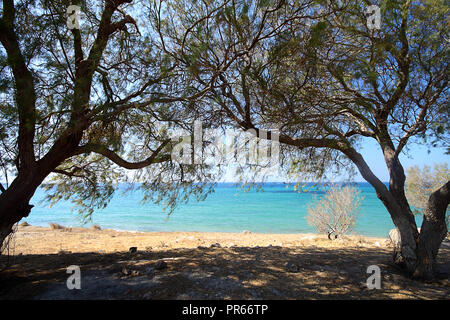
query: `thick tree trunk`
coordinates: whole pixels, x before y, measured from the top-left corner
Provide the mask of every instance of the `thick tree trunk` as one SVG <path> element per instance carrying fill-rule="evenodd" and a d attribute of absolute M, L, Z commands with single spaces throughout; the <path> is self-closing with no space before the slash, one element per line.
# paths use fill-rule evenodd
<path fill-rule="evenodd" d="M 389 189 L 374 175 L 360 153 L 351 148 L 344 152 L 354 163 L 365 180 L 369 182 L 375 189 L 378 197 L 381 200 L 391 216 L 395 226 L 399 229 L 401 241 L 398 246 L 394 248 L 394 263 L 407 270 L 408 273 L 413 273 L 417 263 L 417 257 L 418 231 L 414 216 L 411 211 L 408 204 L 404 193 L 401 189 L 404 184 L 404 177 L 403 170 L 398 161 L 393 161 L 390 157 L 391 154 L 385 154 L 386 162 L 388 166 L 391 178 L 389 186 Z"/>
<path fill-rule="evenodd" d="M 33 206 L 29 204 L 29 200 L 24 198 L 21 202 L 14 201 L 17 204 L 13 207 L 9 206 L 0 207 L 0 248 L 3 248 L 3 245 L 6 238 L 12 233 L 14 224 L 21 220 L 24 217 L 28 216 Z M 8 200 L 11 204 L 12 200 L 11 200 L 4 198 L 0 202 L 1 204 L 6 203 L 7 205 Z"/>
<path fill-rule="evenodd" d="M 4 249 L 3 248 L 4 243 L 8 236 L 12 233 L 14 224 L 21 220 L 24 217 L 28 216 L 33 206 L 28 204 L 27 202 L 24 202 L 22 206 L 18 207 L 16 210 L 7 212 L 0 209 L 0 216 L 2 217 L 0 220 L 0 248 Z"/>
<path fill-rule="evenodd" d="M 414 272 L 417 262 L 417 252 L 418 234 L 418 230 L 415 223 L 409 219 L 405 218 L 408 212 L 404 212 L 402 218 L 394 220 L 394 223 L 398 229 L 400 233 L 400 243 L 394 247 L 393 256 L 393 260 L 395 264 L 404 269 L 410 274 Z"/>
<path fill-rule="evenodd" d="M 29 204 L 30 199 L 32 198 L 36 190 L 42 182 L 46 175 L 44 172 L 39 172 L 36 166 L 33 171 L 30 171 L 25 174 L 19 174 L 6 191 L 0 194 L 0 246 L 2 246 L 4 241 L 11 232 L 13 225 L 25 217 L 28 216 L 33 206 Z M 36 175 L 32 173 L 36 171 Z"/>
<path fill-rule="evenodd" d="M 379 130 L 378 140 L 384 156 L 386 165 L 388 169 L 390 178 L 389 184 L 388 195 L 385 200 L 381 199 L 387 208 L 392 218 L 395 226 L 399 229 L 401 242 L 394 249 L 394 263 L 406 269 L 410 275 L 414 272 L 417 262 L 417 248 L 419 239 L 419 235 L 416 223 L 405 194 L 405 182 L 406 178 L 403 167 L 398 159 L 398 155 L 390 137 L 389 136 L 385 114 L 384 118 L 381 114 L 377 120 L 377 126 Z"/>
<path fill-rule="evenodd" d="M 439 189 L 432 193 L 429 199 L 427 207 L 424 213 L 424 217 L 419 238 L 419 243 L 417 253 L 418 257 L 418 261 L 416 269 L 413 276 L 417 278 L 431 279 L 435 277 L 436 273 L 435 266 L 437 254 L 441 244 L 447 233 L 447 228 L 445 220 L 446 211 L 450 200 L 450 181 Z"/>

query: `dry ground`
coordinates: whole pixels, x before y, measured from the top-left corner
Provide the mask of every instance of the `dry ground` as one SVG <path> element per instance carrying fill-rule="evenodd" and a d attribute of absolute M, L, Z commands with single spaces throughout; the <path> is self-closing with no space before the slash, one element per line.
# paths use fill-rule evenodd
<path fill-rule="evenodd" d="M 432 284 L 407 279 L 391 262 L 391 248 L 389 242 L 385 239 L 354 236 L 332 242 L 325 237 L 311 234 L 295 235 L 236 233 L 204 233 L 188 232 L 142 233 L 119 232 L 114 230 L 56 229 L 29 226 L 19 228 L 11 244 L 11 257 L 0 256 L 0 266 L 4 266 L 9 258 L 9 267 L 0 273 L 0 299 L 260 299 L 450 299 L 450 251 L 448 247 L 441 248 L 438 262 L 443 277 Z M 71 265 L 78 265 L 81 269 L 81 290 L 68 290 L 66 286 L 67 275 L 66 268 Z M 378 265 L 382 271 L 381 289 L 369 290 L 366 285 L 367 269 L 371 265 Z M 128 253 L 129 247 L 137 247 L 137 253 Z M 161 260 L 167 264 L 166 268 L 158 268 Z M 217 243 L 221 246 L 210 246 Z"/>

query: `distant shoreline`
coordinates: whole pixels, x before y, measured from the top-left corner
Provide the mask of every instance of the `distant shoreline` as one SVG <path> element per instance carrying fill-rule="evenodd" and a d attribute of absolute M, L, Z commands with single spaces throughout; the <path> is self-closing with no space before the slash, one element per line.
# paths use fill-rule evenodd
<path fill-rule="evenodd" d="M 243 229 L 240 231 L 216 231 L 194 230 L 146 230 L 124 229 L 117 228 L 111 227 L 101 227 L 102 230 L 106 230 L 118 232 L 133 233 L 200 233 L 206 233 L 229 234 L 240 234 L 248 231 L 250 234 L 271 235 L 311 235 L 322 236 L 321 234 L 312 232 L 304 232 L 300 231 L 296 232 L 265 232 L 255 231 Z M 361 234 L 354 231 L 349 234 L 344 235 L 347 237 L 360 237 L 376 239 L 384 239 L 389 237 L 387 233 L 385 237 L 383 236 L 377 236 Z M 87 223 L 84 225 L 72 225 L 70 224 L 61 226 L 70 229 L 75 229 L 90 230 L 94 226 L 99 224 L 93 223 Z M 30 226 L 41 228 L 49 228 L 50 223 L 34 224 L 30 224 Z M 19 224 L 27 222 L 26 218 L 19 222 Z"/>

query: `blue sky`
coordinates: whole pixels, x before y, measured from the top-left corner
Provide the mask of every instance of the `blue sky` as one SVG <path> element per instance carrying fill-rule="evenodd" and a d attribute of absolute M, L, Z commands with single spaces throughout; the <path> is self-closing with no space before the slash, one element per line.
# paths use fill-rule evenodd
<path fill-rule="evenodd" d="M 450 162 L 450 155 L 445 154 L 445 148 L 432 148 L 429 150 L 428 146 L 414 143 L 409 143 L 408 145 L 409 149 L 407 154 L 403 153 L 400 156 L 400 160 L 405 170 L 410 167 L 416 165 L 422 167 L 425 165 L 432 166 L 436 163 Z M 372 139 L 366 139 L 361 142 L 361 148 L 356 151 L 361 153 L 373 172 L 381 181 L 386 182 L 390 181 L 388 172 L 381 149 L 376 141 Z M 234 176 L 233 165 L 230 168 L 222 178 L 221 181 L 226 182 L 237 182 Z M 269 181 L 280 182 L 288 181 L 282 175 L 268 178 Z M 354 180 L 356 182 L 365 182 L 364 178 L 358 172 Z"/>
<path fill-rule="evenodd" d="M 405 170 L 410 167 L 416 165 L 422 167 L 425 165 L 433 166 L 434 163 L 450 162 L 450 155 L 445 155 L 445 148 L 431 148 L 429 154 L 427 145 L 413 144 L 409 144 L 410 149 L 407 156 L 403 152 L 400 156 L 400 160 Z M 371 169 L 378 178 L 383 181 L 389 181 L 388 171 L 379 145 L 374 140 L 367 140 L 362 146 L 360 152 L 363 156 Z M 359 182 L 365 180 L 359 175 L 354 179 Z"/>

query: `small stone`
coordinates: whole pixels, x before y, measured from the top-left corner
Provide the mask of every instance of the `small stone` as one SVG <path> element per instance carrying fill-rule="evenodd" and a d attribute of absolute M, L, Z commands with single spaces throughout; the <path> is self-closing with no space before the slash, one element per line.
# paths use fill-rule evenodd
<path fill-rule="evenodd" d="M 395 229 L 391 229 L 389 233 L 389 237 L 391 241 L 395 248 L 396 247 L 401 247 L 401 238 L 399 230 L 396 227 Z"/>
<path fill-rule="evenodd" d="M 203 250 L 208 248 L 204 246 L 198 246 L 197 248 Z"/>
<path fill-rule="evenodd" d="M 24 222 L 18 225 L 21 227 L 26 227 L 31 225 L 26 222 Z"/>
<path fill-rule="evenodd" d="M 241 233 L 246 234 L 251 234 L 251 231 L 245 230 Z"/>
<path fill-rule="evenodd" d="M 129 250 L 130 253 L 136 253 L 137 251 L 137 247 L 130 247 Z"/>
<path fill-rule="evenodd" d="M 137 276 L 141 273 L 140 272 L 136 270 L 132 270 L 134 271 L 131 271 L 130 276 Z"/>
<path fill-rule="evenodd" d="M 161 270 L 167 268 L 167 263 L 165 261 L 161 260 L 160 260 L 158 261 L 157 261 L 154 267 L 157 270 Z"/>
<path fill-rule="evenodd" d="M 102 230 L 100 226 L 98 225 L 92 225 L 90 229 L 93 230 L 98 230 L 98 231 Z"/>
<path fill-rule="evenodd" d="M 212 243 L 210 247 L 213 248 L 221 248 L 221 245 L 218 243 L 214 243 L 213 245 Z"/>
<path fill-rule="evenodd" d="M 295 273 L 299 271 L 299 267 L 295 264 L 290 262 L 286 262 L 285 265 L 286 270 L 289 272 L 291 272 Z"/>

